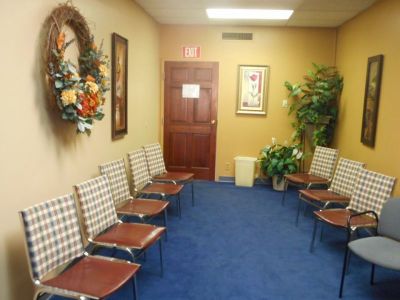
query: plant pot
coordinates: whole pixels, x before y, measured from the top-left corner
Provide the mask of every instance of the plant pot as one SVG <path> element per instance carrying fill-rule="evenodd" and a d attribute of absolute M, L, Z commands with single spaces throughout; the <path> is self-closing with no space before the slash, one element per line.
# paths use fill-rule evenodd
<path fill-rule="evenodd" d="M 272 176 L 272 185 L 274 190 L 279 191 L 284 191 L 285 186 L 285 182 L 283 178 L 282 179 L 278 184 L 278 180 L 279 182 L 278 178 L 280 177 L 276 176 Z"/>

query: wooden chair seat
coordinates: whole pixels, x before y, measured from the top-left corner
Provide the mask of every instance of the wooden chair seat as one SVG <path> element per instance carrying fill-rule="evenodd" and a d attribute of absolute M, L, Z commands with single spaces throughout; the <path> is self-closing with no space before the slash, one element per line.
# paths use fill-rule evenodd
<path fill-rule="evenodd" d="M 175 195 L 179 194 L 183 188 L 183 185 L 173 184 L 153 183 L 149 185 L 140 190 L 140 193 L 147 194 L 156 194 Z"/>
<path fill-rule="evenodd" d="M 156 242 L 165 231 L 167 229 L 164 227 L 157 227 L 152 225 L 146 224 L 124 223 L 118 223 L 111 227 L 110 229 L 93 239 L 95 243 L 115 244 L 126 247 L 139 250 L 144 250 L 146 249 Z"/>
<path fill-rule="evenodd" d="M 152 178 L 157 181 L 169 181 L 184 182 L 188 181 L 193 180 L 194 176 L 194 174 L 193 173 L 179 172 L 167 172 L 162 174 L 153 176 Z"/>
<path fill-rule="evenodd" d="M 295 184 L 305 185 L 312 184 L 324 184 L 329 183 L 329 179 L 306 173 L 296 173 L 294 174 L 289 174 L 285 175 L 285 179 Z"/>
<path fill-rule="evenodd" d="M 105 298 L 117 290 L 134 276 L 139 269 L 140 265 L 132 263 L 113 261 L 90 256 L 83 258 L 74 265 L 59 275 L 42 283 L 43 285 L 70 291 L 81 294 L 101 299 Z"/>
<path fill-rule="evenodd" d="M 305 190 L 299 190 L 300 196 L 314 201 L 323 202 L 324 202 L 346 203 L 350 201 L 350 197 L 342 195 L 339 194 L 329 190 L 312 190 L 309 189 Z"/>
<path fill-rule="evenodd" d="M 348 218 L 352 215 L 352 211 L 345 209 L 328 209 L 330 210 L 315 211 L 314 213 L 317 218 L 322 221 L 334 226 L 338 227 L 347 228 L 347 222 Z M 371 217 L 367 215 L 355 216 L 357 217 L 352 218 L 351 222 L 351 226 L 358 227 L 373 227 L 377 226 L 375 218 Z"/>
<path fill-rule="evenodd" d="M 118 214 L 130 215 L 145 216 L 151 217 L 162 213 L 167 207 L 169 205 L 168 201 L 148 199 L 132 199 L 124 205 L 116 209 Z"/>

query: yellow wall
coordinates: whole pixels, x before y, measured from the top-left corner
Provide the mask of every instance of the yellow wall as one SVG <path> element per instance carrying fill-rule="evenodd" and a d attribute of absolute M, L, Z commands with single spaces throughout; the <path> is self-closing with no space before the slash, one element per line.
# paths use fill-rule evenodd
<path fill-rule="evenodd" d="M 218 126 L 217 133 L 216 176 L 234 176 L 233 159 L 236 155 L 258 156 L 260 148 L 271 143 L 271 137 L 276 137 L 282 144 L 285 139 L 289 140 L 293 132 L 290 119 L 287 115 L 288 110 L 282 107 L 282 100 L 287 98 L 287 92 L 283 85 L 285 79 L 293 82 L 300 81 L 306 70 L 310 68 L 312 62 L 334 65 L 335 55 L 336 29 L 329 29 L 248 27 L 196 26 L 161 26 L 160 38 L 161 56 L 162 61 L 175 60 L 181 60 L 181 46 L 186 45 L 196 45 L 201 46 L 201 61 L 214 61 L 219 62 Z M 270 65 L 270 73 L 268 95 L 267 116 L 236 115 L 238 64 L 252 65 Z M 221 32 L 254 32 L 254 41 L 229 41 L 221 39 Z M 230 164 L 230 170 L 226 170 L 226 163 Z"/>
<path fill-rule="evenodd" d="M 31 286 L 23 244 L 23 236 L 17 213 L 21 209 L 40 202 L 72 191 L 72 185 L 97 175 L 97 164 L 124 156 L 127 152 L 147 143 L 159 141 L 159 88 L 155 87 L 160 80 L 159 61 L 159 26 L 131 0 L 74 0 L 73 2 L 87 19 L 98 43 L 104 38 L 104 51 L 111 55 L 111 33 L 115 31 L 129 40 L 129 93 L 128 97 L 129 119 L 128 135 L 124 139 L 111 142 L 110 93 L 108 93 L 105 108 L 106 117 L 100 122 L 96 122 L 92 136 L 76 135 L 73 127 L 60 121 L 60 117 L 48 110 L 40 73 L 42 48 L 41 31 L 45 18 L 61 1 L 49 0 L 36 1 L 26 0 L 10 1 L 0 10 L 1 54 L 1 101 L 0 134 L 1 138 L 0 155 L 1 208 L 0 245 L 0 299 L 31 299 Z"/>
<path fill-rule="evenodd" d="M 367 168 L 400 178 L 400 142 L 399 127 L 400 113 L 399 89 L 400 51 L 400 1 L 394 0 L 384 0 L 378 2 L 365 12 L 341 27 L 338 32 L 337 55 L 337 65 L 344 78 L 344 87 L 341 101 L 336 144 L 342 156 L 359 160 L 367 163 Z M 375 147 L 371 148 L 363 145 L 360 141 L 367 62 L 368 57 L 374 56 L 380 54 L 384 55 L 383 73 L 379 107 Z M 400 186 L 397 182 L 394 194 L 400 196 Z"/>

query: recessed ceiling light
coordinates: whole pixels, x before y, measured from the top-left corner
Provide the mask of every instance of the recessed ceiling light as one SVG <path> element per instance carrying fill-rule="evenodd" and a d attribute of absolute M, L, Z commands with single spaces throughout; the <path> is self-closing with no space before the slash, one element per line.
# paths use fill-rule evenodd
<path fill-rule="evenodd" d="M 293 10 L 282 10 L 260 9 L 206 9 L 207 14 L 209 19 L 242 19 L 265 20 L 284 20 L 289 19 L 293 12 Z"/>

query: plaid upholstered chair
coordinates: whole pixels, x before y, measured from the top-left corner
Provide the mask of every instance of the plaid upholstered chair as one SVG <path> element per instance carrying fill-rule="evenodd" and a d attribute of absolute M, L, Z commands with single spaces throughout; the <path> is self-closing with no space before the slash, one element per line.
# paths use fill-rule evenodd
<path fill-rule="evenodd" d="M 284 175 L 285 186 L 282 198 L 282 204 L 284 204 L 287 189 L 289 185 L 294 185 L 300 187 L 304 187 L 307 189 L 311 188 L 314 185 L 324 185 L 328 186 L 332 178 L 338 156 L 338 150 L 336 149 L 329 148 L 318 146 L 315 149 L 314 155 L 311 164 L 310 169 L 308 173 L 300 173 L 290 174 Z"/>
<path fill-rule="evenodd" d="M 50 294 L 79 299 L 103 299 L 117 290 L 127 282 L 133 278 L 135 296 L 137 292 L 135 274 L 139 269 L 140 265 L 115 259 L 89 256 L 84 251 L 73 195 L 69 194 L 42 203 L 26 209 L 20 212 L 24 228 L 27 248 L 27 254 L 30 265 L 30 273 L 35 286 L 34 300 L 44 294 Z M 44 279 L 49 272 L 58 273 L 49 279 Z"/>
<path fill-rule="evenodd" d="M 186 185 L 184 184 L 191 183 L 192 201 L 192 206 L 194 206 L 194 187 L 193 183 L 194 175 L 193 173 L 183 172 L 168 172 L 166 169 L 162 151 L 159 143 L 144 145 L 143 148 L 144 150 L 150 175 L 154 181 L 169 182 L 181 184 Z"/>
<path fill-rule="evenodd" d="M 299 202 L 296 221 L 296 225 L 298 222 L 300 213 L 301 203 L 304 202 L 318 208 L 326 209 L 329 205 L 334 203 L 336 204 L 347 205 L 352 194 L 361 169 L 364 167 L 364 163 L 343 158 L 340 158 L 332 181 L 329 189 L 325 190 L 315 189 L 311 189 L 299 190 Z"/>
<path fill-rule="evenodd" d="M 134 190 L 137 195 L 150 195 L 155 194 L 160 195 L 162 199 L 167 199 L 168 196 L 176 196 L 177 206 L 179 217 L 181 217 L 181 208 L 180 193 L 184 185 L 175 184 L 161 183 L 153 183 L 148 168 L 144 149 L 139 149 L 128 153 L 128 157 L 133 186 Z"/>
<path fill-rule="evenodd" d="M 166 228 L 167 222 L 167 213 L 166 209 L 169 204 L 168 201 L 149 199 L 141 199 L 137 198 L 135 199 L 131 196 L 124 161 L 123 159 L 112 161 L 99 166 L 100 173 L 108 178 L 117 214 L 120 215 L 131 215 L 138 217 L 144 223 L 153 217 L 162 214 L 164 218 L 164 225 Z"/>
<path fill-rule="evenodd" d="M 148 224 L 122 223 L 118 218 L 113 201 L 109 183 L 106 176 L 100 176 L 74 186 L 79 200 L 88 241 L 96 247 L 105 247 L 127 251 L 134 261 L 150 247 L 158 241 L 159 245 L 160 257 L 161 277 L 163 274 L 162 248 L 162 241 L 161 237 L 165 231 L 165 227 L 159 227 Z"/>
<path fill-rule="evenodd" d="M 349 250 L 371 264 L 371 274 L 370 281 L 371 285 L 374 284 L 375 265 L 395 270 L 400 271 L 400 199 L 389 199 L 383 206 L 378 225 L 376 236 L 359 239 L 348 243 L 344 259 L 340 286 L 339 297 L 342 298 L 344 279 L 346 274 L 346 270 L 350 257 Z"/>
<path fill-rule="evenodd" d="M 310 252 L 313 251 L 316 232 L 317 230 L 318 223 L 328 224 L 329 225 L 347 230 L 347 241 L 351 240 L 355 231 L 360 228 L 376 227 L 375 215 L 379 216 L 383 205 L 390 196 L 395 182 L 395 178 L 361 168 L 360 174 L 355 187 L 348 206 L 342 209 L 327 209 L 314 212 L 315 218 L 314 226 L 310 248 Z"/>

